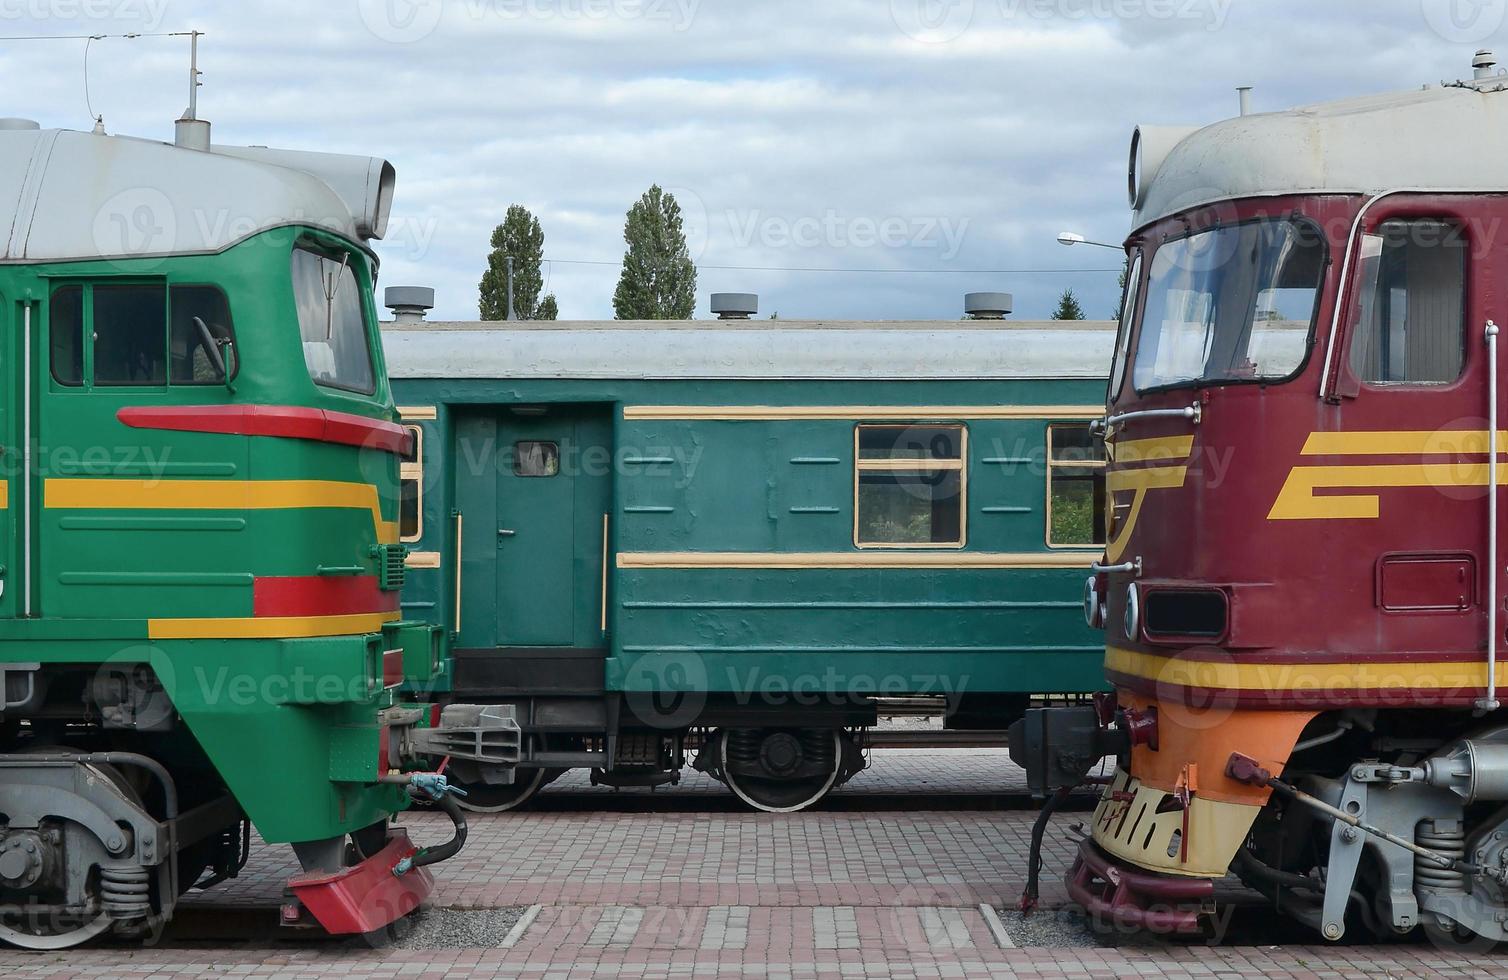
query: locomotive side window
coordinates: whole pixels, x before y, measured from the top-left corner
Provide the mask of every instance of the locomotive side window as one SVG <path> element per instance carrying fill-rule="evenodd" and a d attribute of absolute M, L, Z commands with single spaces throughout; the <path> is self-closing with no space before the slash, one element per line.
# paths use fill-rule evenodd
<path fill-rule="evenodd" d="M 965 540 L 966 449 L 967 433 L 963 426 L 905 426 L 863 425 L 856 427 L 855 520 L 855 544 L 859 547 L 963 547 Z"/>
<path fill-rule="evenodd" d="M 375 392 L 374 374 L 361 292 L 348 252 L 335 257 L 300 246 L 292 252 L 291 272 L 306 365 L 311 377 L 317 384 L 367 394 Z"/>
<path fill-rule="evenodd" d="M 166 329 L 166 289 L 163 285 L 97 285 L 92 288 L 92 330 L 94 338 L 94 380 L 96 385 L 161 385 L 166 383 L 165 345 Z"/>
<path fill-rule="evenodd" d="M 1305 222 L 1261 220 L 1216 228 L 1164 243 L 1153 255 L 1133 376 L 1138 391 L 1198 383 L 1283 380 L 1295 374 L 1307 357 L 1326 257 L 1326 245 L 1317 228 Z"/>
<path fill-rule="evenodd" d="M 83 355 L 82 334 L 84 318 L 83 287 L 74 285 L 60 288 L 52 293 L 49 308 L 49 338 L 51 374 L 58 383 L 69 386 L 80 386 L 83 380 Z"/>
<path fill-rule="evenodd" d="M 423 431 L 418 425 L 404 426 L 412 436 L 412 450 L 402 457 L 400 464 L 400 495 L 399 518 L 400 542 L 417 542 L 422 536 L 423 456 L 422 449 Z"/>
<path fill-rule="evenodd" d="M 173 286 L 170 291 L 169 310 L 170 327 L 169 342 L 170 380 L 173 385 L 190 385 L 223 384 L 227 378 L 218 365 L 222 364 L 233 378 L 239 362 L 232 352 L 234 335 L 228 300 L 222 291 L 212 286 Z M 215 345 L 213 351 L 209 347 L 210 342 Z"/>
<path fill-rule="evenodd" d="M 1363 240 L 1359 315 L 1352 341 L 1350 367 L 1358 378 L 1367 384 L 1445 384 L 1459 379 L 1465 363 L 1464 296 L 1466 244 L 1458 228 L 1442 221 L 1389 221 Z"/>
<path fill-rule="evenodd" d="M 1047 544 L 1055 547 L 1100 545 L 1105 543 L 1106 483 L 1106 456 L 1103 440 L 1092 433 L 1088 425 L 1055 425 L 1048 428 L 1048 493 Z"/>

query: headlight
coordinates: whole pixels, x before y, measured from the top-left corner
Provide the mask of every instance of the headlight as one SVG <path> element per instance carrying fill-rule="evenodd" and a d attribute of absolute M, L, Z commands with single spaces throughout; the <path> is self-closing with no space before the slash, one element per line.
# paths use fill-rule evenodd
<path fill-rule="evenodd" d="M 1091 629 L 1103 629 L 1106 621 L 1106 609 L 1105 604 L 1099 592 L 1097 576 L 1091 575 L 1086 579 L 1083 595 L 1083 610 L 1086 623 Z"/>
<path fill-rule="evenodd" d="M 1124 631 L 1128 640 L 1134 640 L 1138 639 L 1141 623 L 1141 614 L 1139 590 L 1135 582 L 1127 586 L 1126 601 L 1124 613 Z"/>

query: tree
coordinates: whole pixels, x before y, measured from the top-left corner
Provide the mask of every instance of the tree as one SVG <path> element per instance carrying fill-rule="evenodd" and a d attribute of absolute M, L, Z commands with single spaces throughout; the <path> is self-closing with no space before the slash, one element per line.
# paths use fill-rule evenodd
<path fill-rule="evenodd" d="M 540 298 L 543 283 L 542 270 L 544 235 L 539 221 L 526 207 L 515 204 L 508 208 L 503 222 L 493 230 L 486 269 L 479 284 L 479 306 L 482 320 L 506 320 L 508 308 L 507 258 L 512 256 L 514 274 L 513 292 L 515 317 L 525 320 L 555 320 L 558 306 L 552 293 Z"/>
<path fill-rule="evenodd" d="M 613 301 L 616 318 L 626 320 L 690 319 L 694 313 L 697 273 L 686 243 L 681 209 L 673 196 L 654 184 L 627 212 L 624 236 L 627 247 Z"/>
<path fill-rule="evenodd" d="M 1084 312 L 1072 289 L 1070 288 L 1064 291 L 1060 297 L 1058 306 L 1051 319 L 1056 320 L 1085 320 Z"/>

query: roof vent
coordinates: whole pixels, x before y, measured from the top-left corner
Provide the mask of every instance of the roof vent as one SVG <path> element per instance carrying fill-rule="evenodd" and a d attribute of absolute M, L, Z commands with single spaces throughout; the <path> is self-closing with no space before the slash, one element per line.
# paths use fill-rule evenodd
<path fill-rule="evenodd" d="M 710 298 L 711 312 L 717 315 L 719 320 L 746 320 L 758 313 L 758 295 L 750 293 L 713 293 Z"/>
<path fill-rule="evenodd" d="M 40 124 L 33 120 L 23 118 L 7 117 L 0 119 L 0 131 L 33 131 L 40 130 Z"/>
<path fill-rule="evenodd" d="M 966 294 L 964 307 L 967 317 L 978 320 L 1001 320 L 1011 313 L 1013 308 L 1013 294 L 1001 292 L 973 292 Z"/>
<path fill-rule="evenodd" d="M 1494 54 L 1490 49 L 1481 49 L 1476 52 L 1472 63 L 1474 78 L 1478 80 L 1489 78 L 1495 74 L 1494 70 L 1497 64 Z"/>
<path fill-rule="evenodd" d="M 417 323 L 424 322 L 426 313 L 434 307 L 435 292 L 433 288 L 416 286 L 390 286 L 384 290 L 384 305 L 393 311 L 395 323 Z"/>

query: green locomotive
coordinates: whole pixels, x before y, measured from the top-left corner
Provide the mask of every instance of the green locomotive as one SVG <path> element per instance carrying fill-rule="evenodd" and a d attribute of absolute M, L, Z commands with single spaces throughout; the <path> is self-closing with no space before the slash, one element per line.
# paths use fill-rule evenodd
<path fill-rule="evenodd" d="M 395 703 L 400 683 L 427 681 L 443 662 L 443 633 L 399 615 L 404 569 L 397 524 L 398 460 L 410 437 L 397 423 L 378 340 L 370 242 L 383 236 L 394 187 L 393 167 L 377 159 L 210 145 L 208 122 L 185 118 L 174 144 L 0 122 L 0 371 L 0 443 L 5 447 L 0 519 L 0 940 L 28 948 L 66 948 L 103 933 L 144 934 L 168 918 L 181 892 L 237 873 L 253 826 L 267 841 L 292 843 L 304 869 L 284 916 L 343 932 L 374 931 L 414 908 L 433 883 L 424 867 L 459 844 L 420 850 L 388 824 L 418 786 L 442 793 L 444 779 L 404 774 L 404 759 L 469 744 L 481 758 L 507 758 L 510 720 L 461 706 L 439 727 L 429 710 Z"/>
<path fill-rule="evenodd" d="M 754 808 L 783 812 L 811 805 L 863 767 L 863 730 L 876 722 L 876 697 L 932 694 L 946 699 L 950 727 L 1004 729 L 1035 695 L 1099 690 L 1101 650 L 1081 617 L 1080 582 L 1103 542 L 1103 454 L 1087 423 L 1099 417 L 1114 325 L 965 320 L 942 323 L 437 323 L 421 319 L 433 291 L 392 286 L 387 301 L 402 313 L 383 333 L 395 396 L 416 443 L 404 466 L 400 536 L 413 548 L 403 609 L 452 630 L 452 656 L 432 695 L 512 706 L 525 738 L 517 767 L 453 763 L 470 809 L 509 810 L 568 768 L 591 768 L 594 781 L 621 786 L 671 782 L 690 756 Z"/>

